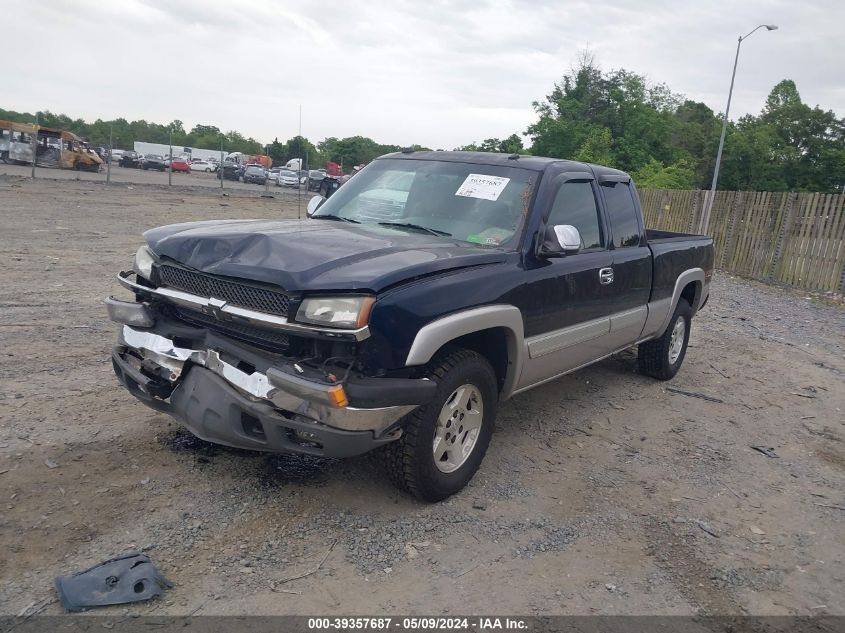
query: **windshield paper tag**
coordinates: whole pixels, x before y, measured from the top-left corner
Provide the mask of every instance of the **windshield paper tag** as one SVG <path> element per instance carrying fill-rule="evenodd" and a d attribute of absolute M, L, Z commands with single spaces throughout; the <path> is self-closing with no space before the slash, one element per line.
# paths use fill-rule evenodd
<path fill-rule="evenodd" d="M 479 174 L 469 174 L 454 195 L 459 196 L 470 197 L 494 201 L 496 201 L 511 179 L 502 177 Z"/>

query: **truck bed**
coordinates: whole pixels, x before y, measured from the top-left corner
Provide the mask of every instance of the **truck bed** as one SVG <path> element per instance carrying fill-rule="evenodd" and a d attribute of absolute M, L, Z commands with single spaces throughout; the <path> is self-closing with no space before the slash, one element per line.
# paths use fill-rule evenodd
<path fill-rule="evenodd" d="M 697 238 L 705 240 L 710 239 L 706 236 L 697 234 L 673 232 L 653 229 L 646 229 L 646 237 L 649 244 L 656 243 L 693 240 Z"/>
<path fill-rule="evenodd" d="M 713 269 L 713 240 L 710 236 L 646 229 L 646 235 L 648 244 L 653 256 L 653 280 L 651 301 L 667 298 L 671 296 L 676 281 L 680 272 L 696 268 L 700 268 L 706 271 Z"/>

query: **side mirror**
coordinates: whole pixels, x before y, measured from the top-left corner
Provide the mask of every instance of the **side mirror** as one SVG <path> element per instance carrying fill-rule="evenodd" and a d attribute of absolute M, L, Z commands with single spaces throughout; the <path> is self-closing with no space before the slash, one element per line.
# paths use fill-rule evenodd
<path fill-rule="evenodd" d="M 320 196 L 313 196 L 309 201 L 306 208 L 306 213 L 307 217 L 311 217 L 316 211 L 324 200 L 324 198 Z"/>
<path fill-rule="evenodd" d="M 552 257 L 557 257 L 575 254 L 580 250 L 582 242 L 580 234 L 577 228 L 571 225 L 548 225 L 545 230 L 539 252 L 539 256 Z"/>

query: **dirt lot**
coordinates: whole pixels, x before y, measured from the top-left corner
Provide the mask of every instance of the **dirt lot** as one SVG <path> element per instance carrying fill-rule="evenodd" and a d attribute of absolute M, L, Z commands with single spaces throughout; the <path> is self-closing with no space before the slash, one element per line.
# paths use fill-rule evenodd
<path fill-rule="evenodd" d="M 17 614 L 28 607 L 58 614 L 51 580 L 132 548 L 144 548 L 176 586 L 159 600 L 106 610 L 114 614 L 514 613 L 519 614 L 845 614 L 845 309 L 818 299 L 723 276 L 716 278 L 710 303 L 696 321 L 684 368 L 670 384 L 636 374 L 634 353 L 628 352 L 517 397 L 503 406 L 490 450 L 475 480 L 462 494 L 438 505 L 423 505 L 391 488 L 372 456 L 341 462 L 269 456 L 211 446 L 182 433 L 170 419 L 142 406 L 117 385 L 108 360 L 116 329 L 106 318 L 102 299 L 119 291 L 113 274 L 128 266 L 143 229 L 161 224 L 211 218 L 296 217 L 293 197 L 269 199 L 241 190 L 225 198 L 210 189 L 42 180 L 0 177 L 0 355 L 0 614 Z M 777 459 L 751 449 L 752 444 L 775 448 Z M 706 400 L 668 389 L 705 394 Z"/>

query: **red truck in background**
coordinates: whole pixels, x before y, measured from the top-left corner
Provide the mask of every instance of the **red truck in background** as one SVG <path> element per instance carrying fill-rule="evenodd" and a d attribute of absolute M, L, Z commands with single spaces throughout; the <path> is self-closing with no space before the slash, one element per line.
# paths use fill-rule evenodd
<path fill-rule="evenodd" d="M 247 155 L 240 152 L 233 152 L 227 155 L 227 160 L 231 160 L 240 165 L 254 164 L 258 164 L 269 170 L 273 162 L 271 157 L 267 155 Z"/>
<path fill-rule="evenodd" d="M 325 169 L 328 176 L 338 177 L 343 176 L 342 166 L 332 161 L 327 161 Z"/>

